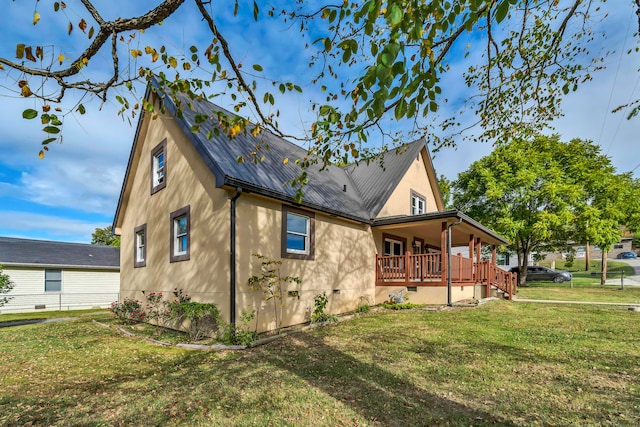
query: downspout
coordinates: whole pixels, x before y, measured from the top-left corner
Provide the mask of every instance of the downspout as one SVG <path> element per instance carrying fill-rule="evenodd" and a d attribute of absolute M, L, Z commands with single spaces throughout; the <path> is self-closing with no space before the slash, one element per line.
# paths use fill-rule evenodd
<path fill-rule="evenodd" d="M 236 202 L 242 193 L 242 188 L 237 186 L 235 194 L 230 198 L 230 323 L 233 331 L 235 329 L 236 319 L 236 314 L 235 310 L 236 306 Z"/>
<path fill-rule="evenodd" d="M 447 253 L 447 306 L 452 307 L 452 295 L 451 262 L 451 228 L 462 223 L 464 221 L 460 218 L 457 222 L 447 225 L 447 249 L 446 247 Z"/>

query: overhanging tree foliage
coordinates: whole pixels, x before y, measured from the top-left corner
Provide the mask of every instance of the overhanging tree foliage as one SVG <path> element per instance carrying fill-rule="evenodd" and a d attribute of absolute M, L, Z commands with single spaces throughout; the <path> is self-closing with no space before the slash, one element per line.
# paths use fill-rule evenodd
<path fill-rule="evenodd" d="M 560 141 L 558 136 L 538 136 L 528 139 L 516 139 L 496 148 L 491 154 L 472 164 L 469 169 L 460 174 L 454 184 L 454 205 L 511 240 L 510 248 L 517 253 L 520 270 L 520 285 L 525 284 L 529 254 L 566 247 L 568 241 L 584 242 L 588 240 L 606 251 L 621 238 L 621 225 L 635 225 L 640 212 L 639 203 L 633 195 L 638 193 L 640 185 L 627 174 L 617 175 L 608 158 L 600 153 L 599 148 L 590 142 L 576 139 L 566 143 Z"/>
<path fill-rule="evenodd" d="M 450 0 L 380 0 L 328 2 L 285 2 L 264 7 L 254 1 L 252 5 L 193 0 L 155 0 L 147 11 L 136 16 L 105 19 L 99 5 L 89 0 L 46 3 L 35 0 L 33 18 L 24 24 L 36 32 L 47 15 L 62 14 L 68 22 L 60 30 L 71 35 L 80 31 L 86 35 L 85 46 L 48 46 L 49 33 L 41 35 L 41 42 L 32 43 L 16 40 L 16 58 L 0 58 L 0 67 L 13 83 L 11 89 L 24 97 L 34 99 L 34 107 L 23 111 L 24 119 L 40 119 L 45 135 L 41 157 L 51 143 L 60 140 L 65 115 L 86 113 L 86 97 L 71 107 L 60 104 L 72 90 L 106 101 L 115 97 L 124 116 L 154 109 L 135 97 L 136 81 L 157 76 L 168 91 L 185 91 L 194 97 L 226 93 L 233 98 L 235 112 L 244 112 L 242 118 L 222 117 L 216 112 L 200 115 L 198 120 L 220 120 L 221 130 L 233 137 L 244 130 L 258 134 L 264 129 L 302 141 L 309 149 L 309 157 L 297 160 L 303 168 L 314 162 L 345 162 L 371 155 L 366 144 L 372 132 L 387 133 L 389 128 L 381 126 L 386 118 L 403 121 L 401 128 L 422 134 L 448 96 L 440 80 L 455 60 L 471 54 L 474 60 L 465 77 L 471 89 L 467 107 L 475 112 L 484 130 L 480 138 L 504 141 L 510 136 L 523 136 L 539 130 L 559 114 L 562 96 L 577 88 L 598 66 L 597 55 L 590 55 L 592 19 L 598 19 L 597 7 L 605 0 Z M 244 64 L 227 37 L 229 29 L 217 24 L 236 14 L 250 14 L 253 19 L 308 39 L 310 74 L 297 77 L 298 81 L 285 81 L 258 63 Z M 278 126 L 277 96 L 312 86 L 326 92 L 324 101 L 310 100 L 317 119 L 299 135 L 285 135 Z M 194 41 L 185 51 L 159 43 L 145 32 L 168 22 L 184 8 L 194 12 L 200 21 L 192 23 L 210 33 L 205 42 Z M 453 117 L 444 122 L 445 129 L 454 130 L 459 118 Z M 109 58 L 109 71 L 96 65 L 103 58 Z M 269 51 L 255 39 L 255 51 Z M 452 141 L 443 138 L 433 143 L 443 145 Z M 392 141 L 408 135 L 392 133 Z M 111 9 L 119 2 L 109 2 Z"/>
<path fill-rule="evenodd" d="M 120 248 L 120 236 L 114 235 L 112 231 L 112 226 L 108 226 L 104 228 L 96 228 L 92 236 L 91 244 L 109 246 L 115 246 Z"/>

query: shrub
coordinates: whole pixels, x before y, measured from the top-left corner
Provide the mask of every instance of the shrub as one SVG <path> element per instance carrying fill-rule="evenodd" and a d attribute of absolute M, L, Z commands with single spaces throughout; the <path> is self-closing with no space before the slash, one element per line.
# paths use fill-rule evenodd
<path fill-rule="evenodd" d="M 332 322 L 337 322 L 338 318 L 334 315 L 330 315 L 324 312 L 325 308 L 328 303 L 328 298 L 325 292 L 317 295 L 314 299 L 314 311 L 311 317 L 311 323 Z"/>
<path fill-rule="evenodd" d="M 115 316 L 125 323 L 135 323 L 144 321 L 146 314 L 140 301 L 126 297 L 122 303 L 117 301 L 112 303 L 109 309 Z"/>
<path fill-rule="evenodd" d="M 209 336 L 213 336 L 218 330 L 220 322 L 220 315 L 216 304 L 212 303 L 203 303 L 188 301 L 179 302 L 175 301 L 169 304 L 169 310 L 171 317 L 178 322 L 180 326 L 184 325 L 185 320 L 189 322 L 186 328 L 192 341 L 197 341 Z"/>
<path fill-rule="evenodd" d="M 249 324 L 255 319 L 256 314 L 255 310 L 248 311 L 243 309 L 240 316 L 242 324 L 240 325 L 223 324 L 222 330 L 221 341 L 227 344 L 236 345 L 248 345 L 255 341 L 258 335 L 256 331 L 249 328 Z"/>
<path fill-rule="evenodd" d="M 14 283 L 10 279 L 8 275 L 4 273 L 1 264 L 0 267 L 0 294 L 7 293 L 13 289 Z M 11 298 L 12 297 L 0 297 L 0 307 L 8 303 Z"/>

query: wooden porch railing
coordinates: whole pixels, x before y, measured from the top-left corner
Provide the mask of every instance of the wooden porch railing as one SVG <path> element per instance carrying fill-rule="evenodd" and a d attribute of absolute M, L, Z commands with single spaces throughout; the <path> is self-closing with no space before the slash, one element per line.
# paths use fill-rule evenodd
<path fill-rule="evenodd" d="M 408 252 L 402 256 L 382 256 L 376 255 L 376 280 L 378 284 L 406 284 L 423 282 L 434 284 L 443 282 L 447 277 L 442 271 L 442 254 L 438 253 L 413 255 Z M 462 283 L 478 283 L 485 284 L 489 288 L 493 286 L 507 293 L 510 300 L 516 292 L 516 274 L 505 271 L 488 261 L 473 262 L 473 260 L 459 255 L 451 255 L 451 280 L 457 284 Z"/>
<path fill-rule="evenodd" d="M 506 271 L 500 268 L 488 261 L 481 261 L 473 264 L 476 271 L 476 276 L 479 280 L 478 281 L 497 288 L 508 294 L 511 300 L 516 293 L 517 287 L 517 274 Z"/>

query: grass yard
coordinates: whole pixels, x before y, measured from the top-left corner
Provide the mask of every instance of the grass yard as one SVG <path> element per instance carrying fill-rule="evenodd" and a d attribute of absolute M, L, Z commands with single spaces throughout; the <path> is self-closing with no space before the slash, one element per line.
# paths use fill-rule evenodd
<path fill-rule="evenodd" d="M 618 308 L 548 305 L 496 301 L 473 308 L 436 312 L 415 310 L 378 312 L 329 327 L 293 335 L 261 347 L 243 351 L 202 352 L 160 347 L 124 336 L 93 323 L 90 316 L 75 321 L 0 329 L 0 425 L 211 425 L 328 426 L 523 425 L 638 425 L 640 421 L 640 314 Z"/>
<path fill-rule="evenodd" d="M 556 264 L 556 270 L 572 270 L 573 279 L 571 283 L 567 282 L 559 284 L 551 282 L 528 282 L 526 287 L 518 287 L 517 298 L 527 299 L 604 302 L 640 304 L 640 286 L 629 286 L 630 282 L 627 279 L 625 289 L 621 289 L 620 273 L 624 271 L 624 278 L 634 274 L 633 268 L 624 262 L 612 261 L 607 262 L 608 273 L 606 286 L 600 285 L 600 261 L 591 261 L 589 271 L 584 270 L 585 260 L 576 260 L 571 267 L 566 267 L 563 260 L 558 260 Z M 550 267 L 549 261 L 541 264 Z"/>

